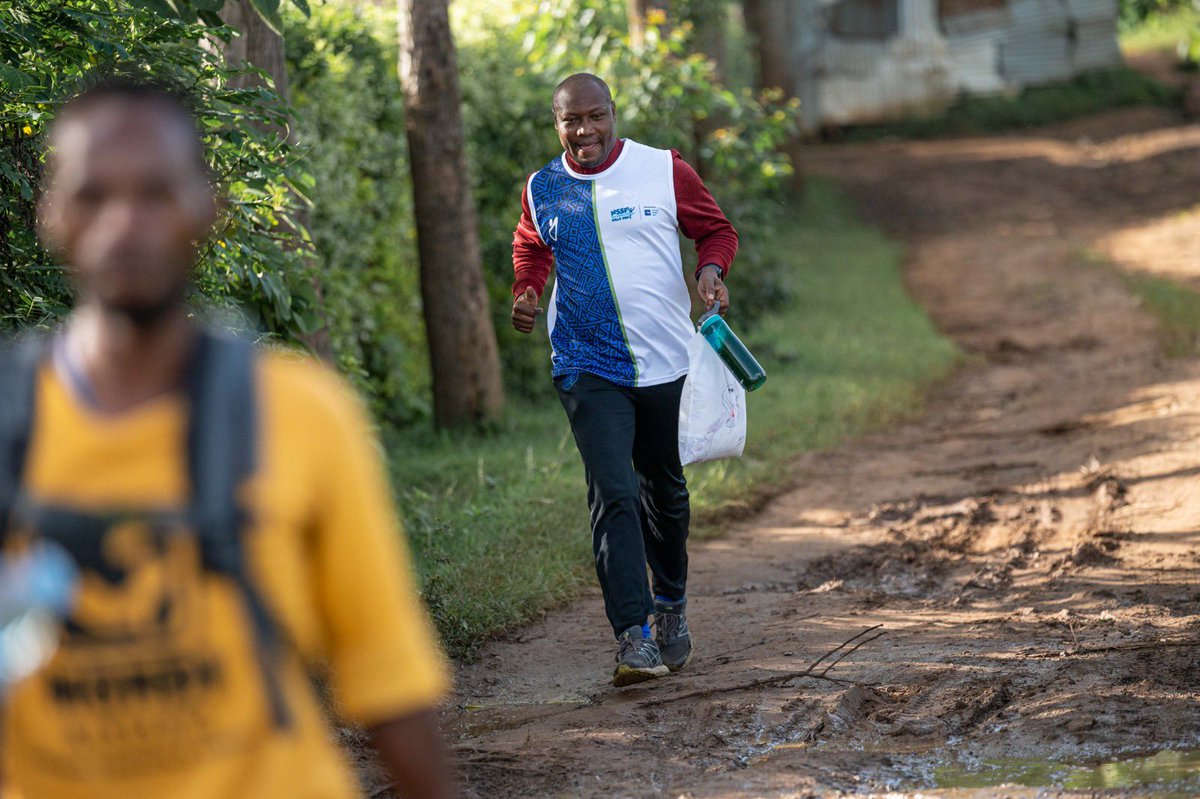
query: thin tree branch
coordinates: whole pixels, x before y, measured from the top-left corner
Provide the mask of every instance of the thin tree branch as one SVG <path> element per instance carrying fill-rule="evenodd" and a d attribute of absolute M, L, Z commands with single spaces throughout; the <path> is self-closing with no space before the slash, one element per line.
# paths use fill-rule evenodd
<path fill-rule="evenodd" d="M 793 680 L 804 678 L 825 680 L 841 684 L 848 684 L 852 682 L 827 676 L 827 672 L 845 657 L 863 645 L 884 635 L 886 630 L 865 638 L 863 637 L 883 626 L 879 624 L 865 629 L 828 651 L 811 663 L 804 670 L 785 673 L 757 679 L 749 682 L 693 691 L 666 697 L 656 698 L 641 703 L 641 707 L 653 707 L 684 700 L 743 690 L 751 690 L 763 687 L 784 684 Z M 858 643 L 846 651 L 819 673 L 816 668 L 828 658 L 847 647 L 857 639 Z"/>

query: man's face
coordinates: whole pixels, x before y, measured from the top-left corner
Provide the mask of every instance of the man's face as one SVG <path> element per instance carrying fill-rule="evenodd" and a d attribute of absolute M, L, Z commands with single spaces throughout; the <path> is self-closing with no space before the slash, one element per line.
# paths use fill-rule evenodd
<path fill-rule="evenodd" d="M 49 248 L 68 265 L 83 298 L 109 310 L 152 321 L 164 311 L 177 306 L 185 296 L 198 242 L 206 236 L 215 218 L 215 198 L 194 153 L 194 140 L 184 120 L 155 104 L 113 98 L 84 109 L 62 122 L 55 133 L 49 183 L 42 199 L 42 235 Z"/>
<path fill-rule="evenodd" d="M 616 131 L 615 107 L 603 89 L 592 83 L 583 83 L 559 92 L 554 108 L 557 130 L 562 147 L 575 162 L 584 167 L 594 167 L 602 164 L 611 152 L 617 140 Z"/>

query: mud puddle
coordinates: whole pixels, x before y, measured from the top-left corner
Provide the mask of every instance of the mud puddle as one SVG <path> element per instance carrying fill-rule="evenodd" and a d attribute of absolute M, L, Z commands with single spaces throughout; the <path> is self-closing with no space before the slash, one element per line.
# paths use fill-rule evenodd
<path fill-rule="evenodd" d="M 962 757 L 956 765 L 945 765 L 934 768 L 931 784 L 916 787 L 955 788 L 984 788 L 1011 785 L 1079 790 L 1101 790 L 1114 789 L 1152 792 L 1155 796 L 1194 797 L 1200 794 L 1200 749 L 1180 751 L 1167 750 L 1148 756 L 1112 760 L 1095 765 L 1084 765 L 1014 758 L 973 762 Z"/>
<path fill-rule="evenodd" d="M 856 776 L 856 785 L 848 788 L 848 793 L 875 794 L 879 792 L 906 795 L 932 790 L 941 791 L 995 789 L 1017 786 L 1027 788 L 1077 792 L 1107 791 L 1133 793 L 1163 799 L 1192 799 L 1200 794 L 1200 750 L 1165 750 L 1151 755 L 1131 756 L 1097 762 L 1066 762 L 1033 758 L 977 759 L 968 754 L 876 752 L 883 761 L 864 767 Z M 832 758 L 861 756 L 863 752 L 827 750 L 817 747 L 812 752 Z M 804 744 L 785 744 L 783 748 L 804 748 Z"/>

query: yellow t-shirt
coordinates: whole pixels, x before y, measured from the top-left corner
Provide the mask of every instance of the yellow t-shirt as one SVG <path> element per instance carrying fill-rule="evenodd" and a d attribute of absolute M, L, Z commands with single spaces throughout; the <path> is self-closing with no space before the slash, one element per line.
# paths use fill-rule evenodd
<path fill-rule="evenodd" d="M 200 567 L 196 539 L 185 531 L 158 529 L 137 521 L 115 525 L 99 540 L 73 540 L 68 547 L 82 568 L 78 594 L 58 651 L 47 665 L 12 690 L 4 718 L 4 792 L 23 799 L 105 797 L 338 799 L 355 795 L 354 781 L 323 718 L 305 666 L 327 663 L 338 712 L 366 725 L 434 707 L 448 689 L 447 671 L 414 587 L 410 564 L 365 414 L 348 390 L 327 369 L 295 356 L 266 352 L 258 359 L 258 466 L 244 496 L 253 520 L 244 539 L 249 570 L 285 641 L 278 673 L 293 722 L 283 729 L 273 723 L 246 604 L 235 582 Z M 39 375 L 35 425 L 25 473 L 25 490 L 39 501 L 86 511 L 184 507 L 189 494 L 185 448 L 186 398 L 168 395 L 125 413 L 105 416 L 87 407 L 47 365 Z"/>

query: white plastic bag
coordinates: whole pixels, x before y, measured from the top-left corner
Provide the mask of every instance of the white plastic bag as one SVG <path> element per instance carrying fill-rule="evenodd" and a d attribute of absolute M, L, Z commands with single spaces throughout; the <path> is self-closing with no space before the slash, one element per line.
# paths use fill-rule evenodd
<path fill-rule="evenodd" d="M 704 337 L 698 331 L 688 343 L 689 371 L 682 389 L 678 436 L 679 453 L 683 465 L 725 458 L 742 456 L 746 437 L 746 392 Z"/>

